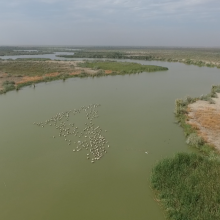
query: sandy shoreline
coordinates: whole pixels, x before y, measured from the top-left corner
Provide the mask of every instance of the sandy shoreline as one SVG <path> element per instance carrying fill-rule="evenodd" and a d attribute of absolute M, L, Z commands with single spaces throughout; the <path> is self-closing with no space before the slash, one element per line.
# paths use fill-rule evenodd
<path fill-rule="evenodd" d="M 188 115 L 189 119 L 187 123 L 192 125 L 197 131 L 199 136 L 203 137 L 206 142 L 213 146 L 220 151 L 220 93 L 217 93 L 218 98 L 212 98 L 215 102 L 215 104 L 209 104 L 209 102 L 200 100 L 193 103 L 188 106 Z"/>

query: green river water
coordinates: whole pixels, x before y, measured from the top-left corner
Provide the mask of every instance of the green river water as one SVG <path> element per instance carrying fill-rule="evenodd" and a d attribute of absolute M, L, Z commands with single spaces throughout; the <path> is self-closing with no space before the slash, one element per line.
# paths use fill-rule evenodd
<path fill-rule="evenodd" d="M 172 156 L 178 152 L 188 152 L 192 150 L 186 145 L 182 129 L 174 123 L 174 101 L 187 95 L 198 96 L 209 92 L 212 84 L 220 83 L 220 70 L 213 68 L 190 66 L 178 63 L 135 61 L 141 63 L 165 66 L 170 69 L 164 72 L 144 73 L 120 76 L 111 76 L 96 78 L 74 78 L 64 81 L 58 81 L 37 84 L 35 89 L 31 87 L 24 88 L 18 92 L 13 91 L 0 96 L 0 213 L 0 220 L 92 220 L 165 220 L 163 211 L 154 198 L 154 194 L 150 188 L 150 177 L 152 168 L 160 159 Z M 99 110 L 99 117 L 94 120 L 95 124 L 100 126 L 103 130 L 107 130 L 104 135 L 108 141 L 110 146 L 102 159 L 92 164 L 86 157 L 86 151 L 73 152 L 73 145 L 67 145 L 63 139 L 58 137 L 52 138 L 56 131 L 54 127 L 47 126 L 42 128 L 32 124 L 36 122 L 45 121 L 60 112 L 75 109 L 95 103 L 100 104 Z M 71 120 L 83 128 L 80 120 L 84 120 L 83 117 L 73 116 Z"/>

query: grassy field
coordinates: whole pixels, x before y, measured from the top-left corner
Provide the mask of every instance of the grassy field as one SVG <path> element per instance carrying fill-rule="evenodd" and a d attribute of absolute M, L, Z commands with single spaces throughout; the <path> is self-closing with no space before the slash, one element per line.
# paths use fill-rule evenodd
<path fill-rule="evenodd" d="M 220 220 L 220 186 L 219 182 L 220 176 L 220 164 L 219 160 L 212 160 L 207 157 L 194 154 L 179 153 L 173 158 L 164 160 L 158 163 L 158 165 L 153 169 L 151 181 L 152 187 L 156 192 L 157 198 L 161 202 L 165 209 L 168 218 L 172 220 Z"/>
<path fill-rule="evenodd" d="M 80 63 L 79 64 L 80 67 L 91 68 L 95 70 L 108 70 L 112 71 L 113 74 L 126 74 L 133 73 L 146 72 L 150 72 L 159 71 L 168 70 L 168 68 L 159 66 L 149 65 L 143 65 L 135 63 L 123 62 L 105 61 L 86 61 L 88 62 Z"/>

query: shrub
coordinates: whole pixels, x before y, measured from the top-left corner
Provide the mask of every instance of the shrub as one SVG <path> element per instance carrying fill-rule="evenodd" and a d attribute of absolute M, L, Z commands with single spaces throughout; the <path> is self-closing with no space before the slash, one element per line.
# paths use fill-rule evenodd
<path fill-rule="evenodd" d="M 7 80 L 2 83 L 4 89 L 3 92 L 6 93 L 8 91 L 14 90 L 15 88 L 15 82 L 13 81 L 9 81 Z"/>
<path fill-rule="evenodd" d="M 88 76 L 88 75 L 83 69 L 79 75 L 79 77 L 84 77 Z"/>
<path fill-rule="evenodd" d="M 14 85 L 16 83 L 13 81 L 9 81 L 7 80 L 2 83 L 3 86 L 8 85 Z"/>
<path fill-rule="evenodd" d="M 191 133 L 188 137 L 186 141 L 186 143 L 190 145 L 198 148 L 202 146 L 204 144 L 204 140 L 195 133 Z"/>
<path fill-rule="evenodd" d="M 178 116 L 185 114 L 186 112 L 187 103 L 183 100 L 182 99 L 178 99 L 176 100 L 175 101 L 175 115 Z"/>
<path fill-rule="evenodd" d="M 98 76 L 102 76 L 105 75 L 105 71 L 104 70 L 100 70 L 94 75 Z"/>

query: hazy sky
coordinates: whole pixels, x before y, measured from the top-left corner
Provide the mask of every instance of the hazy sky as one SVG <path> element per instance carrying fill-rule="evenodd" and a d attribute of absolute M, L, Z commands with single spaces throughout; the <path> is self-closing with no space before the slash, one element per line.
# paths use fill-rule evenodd
<path fill-rule="evenodd" d="M 0 0 L 0 45 L 95 45 L 150 46 L 196 46 L 211 47 L 220 46 L 220 0 Z"/>

